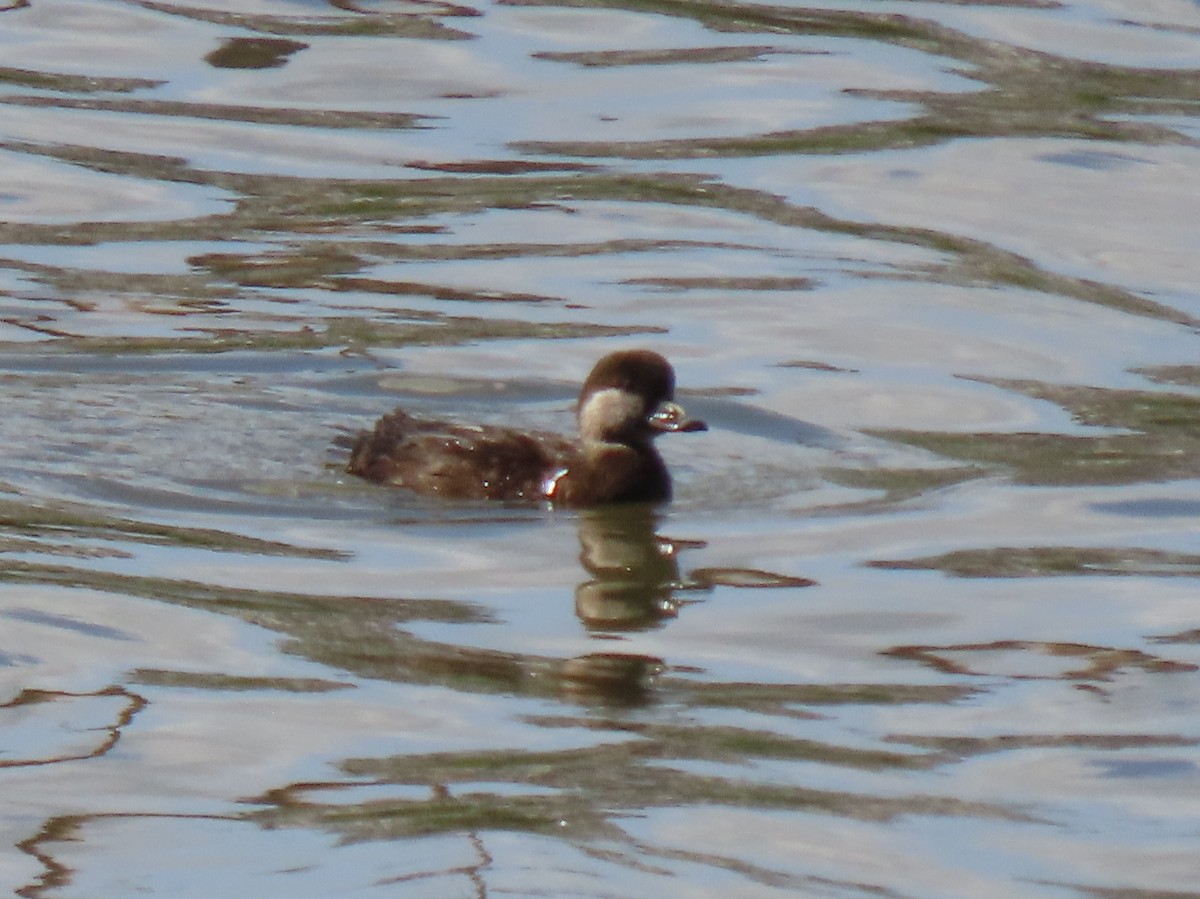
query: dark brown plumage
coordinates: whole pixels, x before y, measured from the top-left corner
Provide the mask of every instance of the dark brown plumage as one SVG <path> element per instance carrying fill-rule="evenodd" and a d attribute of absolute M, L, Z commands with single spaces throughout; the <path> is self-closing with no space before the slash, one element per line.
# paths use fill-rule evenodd
<path fill-rule="evenodd" d="M 371 481 L 453 499 L 488 499 L 516 502 L 550 501 L 575 508 L 613 502 L 660 502 L 671 498 L 671 481 L 665 465 L 653 445 L 653 437 L 662 432 L 704 430 L 704 423 L 689 418 L 674 401 L 674 370 L 661 355 L 644 349 L 612 353 L 599 360 L 585 381 L 576 407 L 581 439 L 575 442 L 560 435 L 493 426 L 473 426 L 419 419 L 399 409 L 382 417 L 371 431 L 360 434 L 353 447 L 347 471 Z"/>

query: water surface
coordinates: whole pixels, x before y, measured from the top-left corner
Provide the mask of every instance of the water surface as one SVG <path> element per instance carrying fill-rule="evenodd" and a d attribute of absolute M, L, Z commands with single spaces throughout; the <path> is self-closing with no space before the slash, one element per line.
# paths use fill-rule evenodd
<path fill-rule="evenodd" d="M 511 0 L 482 6 L 409 2 L 33 0 L 0 6 L 0 440 L 0 779 L 0 883 L 22 897 L 158 895 L 1141 897 L 1196 895 L 1200 781 L 1200 581 L 1199 154 L 1200 8 L 1189 2 L 848 2 L 832 4 Z M 598 355 L 632 345 L 654 347 L 676 363 L 683 401 L 713 429 L 663 441 L 678 495 L 669 508 L 591 512 L 443 504 L 358 482 L 344 473 L 345 439 L 391 407 L 569 431 L 574 390 Z"/>

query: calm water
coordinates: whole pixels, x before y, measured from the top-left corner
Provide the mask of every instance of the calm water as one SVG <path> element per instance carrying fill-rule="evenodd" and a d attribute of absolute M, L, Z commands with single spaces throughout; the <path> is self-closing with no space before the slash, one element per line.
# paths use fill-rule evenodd
<path fill-rule="evenodd" d="M 491 4 L 309 0 L 16 0 L 0 6 L 0 745 L 0 890 L 27 897 L 173 896 L 1076 897 L 1200 896 L 1200 110 L 1200 6 L 1188 0 L 780 3 L 501 0 Z M 662 441 L 678 486 L 669 509 L 595 512 L 442 505 L 348 479 L 343 440 L 391 407 L 569 430 L 575 386 L 601 353 L 649 345 L 675 361 L 684 400 L 713 430 Z"/>

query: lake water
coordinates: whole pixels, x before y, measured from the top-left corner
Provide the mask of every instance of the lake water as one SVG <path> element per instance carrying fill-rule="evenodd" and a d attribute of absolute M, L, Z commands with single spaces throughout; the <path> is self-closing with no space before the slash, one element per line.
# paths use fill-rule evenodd
<path fill-rule="evenodd" d="M 11 0 L 0 7 L 0 765 L 0 890 L 38 899 L 109 896 L 1036 897 L 1200 897 L 1200 7 L 1189 0 L 757 3 L 695 0 L 512 0 L 476 5 L 390 0 Z M 590 512 L 441 504 L 346 476 L 346 439 L 389 408 L 570 431 L 576 386 L 599 355 L 634 345 L 656 348 L 676 363 L 681 398 L 712 430 L 661 441 L 677 483 L 670 507 Z"/>

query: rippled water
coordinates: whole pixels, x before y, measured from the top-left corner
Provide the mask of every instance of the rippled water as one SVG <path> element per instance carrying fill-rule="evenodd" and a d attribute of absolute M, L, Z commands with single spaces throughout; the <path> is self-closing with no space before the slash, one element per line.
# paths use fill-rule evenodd
<path fill-rule="evenodd" d="M 1200 229 L 1200 6 L 1187 0 L 782 3 L 509 0 L 492 4 L 309 0 L 18 0 L 0 6 L 0 516 L 0 885 L 19 896 L 527 896 L 1144 897 L 1200 895 L 1200 545 Z M 623 346 L 653 346 L 676 362 L 683 399 L 713 430 L 662 441 L 676 478 L 676 502 L 661 510 L 566 511 L 436 504 L 345 476 L 345 438 L 391 407 L 567 431 L 576 386 L 598 355 Z"/>

